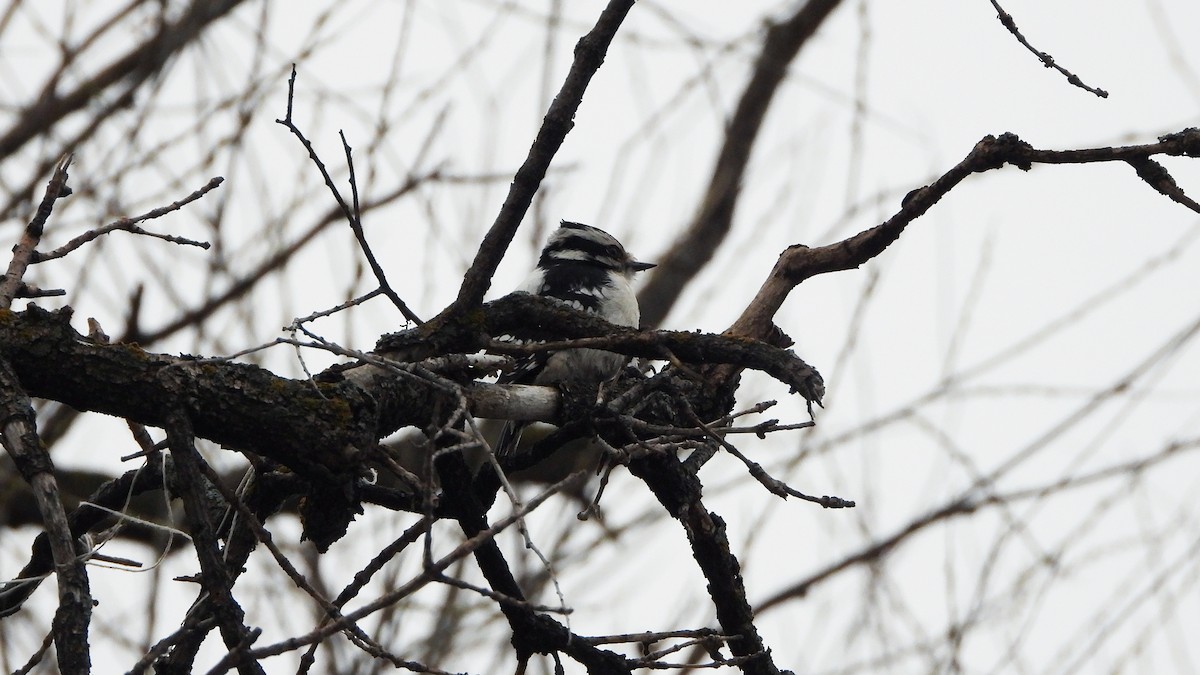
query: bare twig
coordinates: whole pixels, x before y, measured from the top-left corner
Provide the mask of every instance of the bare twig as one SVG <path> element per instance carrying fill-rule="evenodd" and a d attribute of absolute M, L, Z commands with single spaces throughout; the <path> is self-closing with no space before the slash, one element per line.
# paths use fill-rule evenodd
<path fill-rule="evenodd" d="M 472 592 L 495 601 L 500 604 L 523 608 L 539 612 L 553 613 L 566 615 L 575 611 L 568 607 L 543 605 L 505 595 L 477 585 L 472 584 L 457 578 L 440 574 L 435 578 L 437 582 Z"/>
<path fill-rule="evenodd" d="M 212 468 L 203 462 L 198 462 L 197 466 L 210 483 L 217 489 L 230 507 L 236 510 L 240 521 L 251 529 L 256 539 L 266 547 L 280 568 L 293 582 L 299 588 L 311 598 L 325 611 L 327 618 L 334 620 L 342 620 L 342 615 L 338 606 L 331 602 L 315 589 L 275 544 L 271 533 L 245 504 L 240 497 L 222 483 L 221 479 Z M 389 652 L 352 621 L 345 621 L 345 629 L 352 639 L 374 657 L 386 659 L 394 663 L 405 662 Z M 230 654 L 236 655 L 238 650 L 231 650 Z"/>
<path fill-rule="evenodd" d="M 664 664 L 659 661 L 664 657 L 694 646 L 702 646 L 711 652 L 715 651 L 715 647 L 723 642 L 740 638 L 740 636 L 727 636 L 716 634 L 696 637 L 660 650 L 648 653 L 636 660 L 639 666 L 651 668 L 664 668 L 671 667 L 675 664 Z M 731 660 L 721 659 L 716 659 L 713 665 L 734 665 L 738 662 L 736 658 Z M 748 657 L 739 658 L 753 658 L 754 654 Z"/>
<path fill-rule="evenodd" d="M 66 295 L 65 289 L 42 289 L 32 284 L 21 282 L 15 294 L 15 298 L 27 298 L 25 299 L 44 297 L 56 297 Z"/>
<path fill-rule="evenodd" d="M 1018 28 L 1012 16 L 1001 7 L 997 0 L 989 0 L 998 13 L 998 18 L 1005 27 L 1025 48 L 1038 57 L 1045 67 L 1055 69 L 1067 78 L 1068 82 L 1101 98 L 1107 98 L 1109 94 L 1105 90 L 1092 87 L 1086 84 L 1075 74 L 1059 65 L 1049 53 L 1038 50 L 1028 41 Z"/>
<path fill-rule="evenodd" d="M 586 636 L 582 638 L 586 643 L 595 645 L 629 643 L 652 644 L 663 640 L 675 638 L 713 638 L 721 640 L 726 640 L 736 636 L 727 636 L 712 628 L 702 628 L 698 629 L 688 629 L 622 634 L 599 636 Z"/>
<path fill-rule="evenodd" d="M 71 193 L 70 189 L 67 185 L 69 167 L 73 156 L 69 154 L 61 158 L 47 186 L 42 200 L 35 215 L 24 230 L 21 238 L 13 250 L 13 255 L 6 272 L 0 282 L 0 309 L 9 309 L 23 282 L 23 278 L 28 266 L 33 263 L 37 245 L 40 241 L 47 221 L 52 212 L 56 200 Z"/>
<path fill-rule="evenodd" d="M 745 464 L 750 474 L 761 484 L 774 494 L 785 499 L 790 496 L 818 504 L 825 508 L 851 508 L 856 506 L 855 502 L 832 496 L 815 497 L 802 493 L 783 482 L 769 475 L 761 465 L 751 460 L 698 417 L 686 400 L 682 400 L 682 406 L 686 415 L 712 439 L 728 452 Z"/>
<path fill-rule="evenodd" d="M 677 669 L 681 671 L 691 669 L 712 669 L 743 666 L 768 657 L 767 651 L 754 654 L 734 657 L 706 662 L 673 663 L 656 661 L 645 663 L 640 659 L 636 662 L 638 667 L 657 670 Z"/>
<path fill-rule="evenodd" d="M 452 563 L 469 555 L 478 548 L 493 539 L 496 534 L 512 526 L 518 519 L 523 517 L 579 478 L 579 474 L 572 474 L 527 502 L 524 506 L 463 542 L 450 552 L 427 567 L 416 577 L 337 620 L 323 624 L 304 636 L 293 638 L 241 653 L 241 662 L 281 654 L 322 640 L 331 635 L 344 629 L 348 622 L 359 620 L 410 595 L 426 585 L 435 582 L 437 577 Z M 215 668 L 209 672 L 213 675 L 226 672 L 237 663 L 225 662 L 219 670 Z"/>
<path fill-rule="evenodd" d="M 214 177 L 205 185 L 182 199 L 163 207 L 157 208 L 138 216 L 123 218 L 98 228 L 92 229 L 72 239 L 62 246 L 50 252 L 36 252 L 31 263 L 38 263 L 63 257 L 87 243 L 113 231 L 123 231 L 158 238 L 168 242 L 199 247 L 207 250 L 211 245 L 207 242 L 198 241 L 176 236 L 150 232 L 138 227 L 138 223 L 158 218 L 175 211 L 199 199 L 219 186 L 225 180 L 221 177 Z"/>
<path fill-rule="evenodd" d="M 387 279 L 382 267 L 378 262 L 371 249 L 364 232 L 362 224 L 358 189 L 352 155 L 351 148 L 347 141 L 343 132 L 338 131 L 343 144 L 349 175 L 349 182 L 352 194 L 352 215 L 349 220 L 349 224 L 378 283 L 380 289 L 392 302 L 407 320 L 417 325 L 422 325 L 422 321 L 407 305 L 391 286 Z"/>
<path fill-rule="evenodd" d="M 34 652 L 22 667 L 14 671 L 12 675 L 28 675 L 41 661 L 49 650 L 50 646 L 54 643 L 54 632 L 50 631 L 46 635 L 40 647 Z"/>
<path fill-rule="evenodd" d="M 311 143 L 293 121 L 293 105 L 297 71 L 294 63 L 288 83 L 287 109 L 285 118 L 275 121 L 287 128 L 303 145 L 320 173 L 350 226 L 384 294 L 388 297 L 407 320 L 417 325 L 423 323 L 391 287 L 382 269 L 370 248 L 361 225 L 361 210 L 351 151 L 344 135 L 340 132 L 350 176 L 350 185 L 352 192 L 352 204 L 347 203 L 335 184 L 324 163 L 319 157 Z"/>
<path fill-rule="evenodd" d="M 574 125 L 573 119 L 589 83 L 603 62 L 607 50 L 623 20 L 634 4 L 634 0 L 610 0 L 591 31 L 579 40 L 575 48 L 575 58 L 562 86 L 549 108 L 525 161 L 515 175 L 506 198 L 464 278 L 457 297 L 447 312 L 462 312 L 479 304 L 490 286 L 492 277 L 515 234 L 557 151 Z"/>
<path fill-rule="evenodd" d="M 779 424 L 778 420 L 768 420 L 752 426 L 716 426 L 710 423 L 705 429 L 677 427 L 647 423 L 632 416 L 624 416 L 623 421 L 636 431 L 673 438 L 702 438 L 709 437 L 713 433 L 721 435 L 734 434 L 753 434 L 763 439 L 767 433 L 804 429 L 816 426 L 813 421 L 791 424 Z"/>
<path fill-rule="evenodd" d="M 377 288 L 365 294 L 342 303 L 334 307 L 324 310 L 314 312 L 304 317 L 297 318 L 293 321 L 293 325 L 311 322 L 319 318 L 326 317 L 353 306 L 358 305 L 384 292 L 381 288 Z"/>
<path fill-rule="evenodd" d="M 1200 213 L 1200 204 L 1185 194 L 1174 179 L 1162 164 L 1148 157 L 1138 157 L 1127 161 L 1134 168 L 1140 178 L 1158 192 L 1178 203 L 1183 205 L 1197 213 Z"/>

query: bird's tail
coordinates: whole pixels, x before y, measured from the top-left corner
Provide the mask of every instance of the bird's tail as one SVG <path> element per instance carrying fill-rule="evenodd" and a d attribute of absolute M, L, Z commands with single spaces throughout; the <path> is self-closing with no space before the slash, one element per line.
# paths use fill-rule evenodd
<path fill-rule="evenodd" d="M 512 456 L 516 454 L 517 448 L 520 442 L 521 436 L 528 423 L 522 422 L 508 421 L 502 429 L 493 446 L 495 456 L 499 458 Z"/>

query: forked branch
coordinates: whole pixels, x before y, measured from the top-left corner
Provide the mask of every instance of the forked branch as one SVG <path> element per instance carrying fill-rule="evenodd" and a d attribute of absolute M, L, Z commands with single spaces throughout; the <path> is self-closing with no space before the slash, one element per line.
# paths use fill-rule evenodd
<path fill-rule="evenodd" d="M 725 331 L 725 335 L 769 340 L 776 330 L 771 322 L 792 288 L 818 274 L 854 269 L 879 255 L 899 237 L 910 223 L 922 215 L 968 176 L 1012 165 L 1027 171 L 1035 164 L 1083 164 L 1105 162 L 1126 162 L 1135 167 L 1139 176 L 1157 191 L 1199 213 L 1200 206 L 1186 196 L 1163 167 L 1149 158 L 1160 155 L 1200 158 L 1200 129 L 1190 128 L 1160 137 L 1157 143 L 1072 150 L 1038 150 L 1011 133 L 982 138 L 964 159 L 932 183 L 909 193 L 902 202 L 901 209 L 887 221 L 834 244 L 812 248 L 802 245 L 791 246 L 782 253 L 764 284 L 739 318 Z"/>

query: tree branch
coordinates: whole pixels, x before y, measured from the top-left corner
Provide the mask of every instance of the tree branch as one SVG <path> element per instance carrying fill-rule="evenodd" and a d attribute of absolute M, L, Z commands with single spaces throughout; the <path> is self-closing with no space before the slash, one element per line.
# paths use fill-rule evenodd
<path fill-rule="evenodd" d="M 320 383 L 282 378 L 255 366 L 223 362 L 207 362 L 146 352 L 134 345 L 99 345 L 70 328 L 70 311 L 47 312 L 33 306 L 25 312 L 0 314 L 0 355 L 11 359 L 21 383 L 35 396 L 56 400 L 80 410 L 103 412 L 150 426 L 165 427 L 171 414 L 170 400 L 187 401 L 195 435 L 232 447 L 252 451 L 274 460 L 313 480 L 336 483 L 352 476 L 358 451 L 374 448 L 380 428 L 394 429 L 428 419 L 435 393 L 415 378 L 393 378 L 368 392 L 351 383 Z"/>
<path fill-rule="evenodd" d="M 792 16 L 783 21 L 769 25 L 758 60 L 725 130 L 724 140 L 713 169 L 709 184 L 699 208 L 689 228 L 679 236 L 666 253 L 658 258 L 657 265 L 639 295 L 643 326 L 654 327 L 660 325 L 684 288 L 710 260 L 731 229 L 742 182 L 752 151 L 773 98 L 786 76 L 789 65 L 820 26 L 840 4 L 842 0 L 809 0 L 800 6 Z"/>
<path fill-rule="evenodd" d="M 69 241 L 55 250 L 47 252 L 35 252 L 31 263 L 40 263 L 60 258 L 103 235 L 116 231 L 126 231 L 136 234 L 149 236 L 177 244 L 196 246 L 207 250 L 211 246 L 208 242 L 196 241 L 176 236 L 150 232 L 143 229 L 137 225 L 145 221 L 159 218 L 169 213 L 180 210 L 184 206 L 201 198 L 209 192 L 217 188 L 225 180 L 221 177 L 213 177 L 205 185 L 187 196 L 170 204 L 133 217 L 125 217 L 103 226 L 89 230 Z"/>
<path fill-rule="evenodd" d="M 111 513 L 103 509 L 121 510 L 129 498 L 153 490 L 160 490 L 163 484 L 162 461 L 153 461 L 147 466 L 128 471 L 119 477 L 105 483 L 94 491 L 87 499 L 88 504 L 82 504 L 72 511 L 68 519 L 71 540 L 74 541 L 111 518 Z M 40 583 L 42 578 L 54 570 L 54 558 L 47 532 L 43 532 L 34 539 L 30 559 L 14 580 L 0 587 L 0 618 L 16 612 Z M 93 508 L 91 504 L 96 505 L 103 508 Z"/>
<path fill-rule="evenodd" d="M 508 195 L 465 275 L 456 300 L 445 311 L 449 314 L 460 313 L 480 304 L 491 283 L 491 279 L 526 213 L 556 153 L 574 124 L 573 119 L 588 85 L 604 60 L 608 48 L 622 22 L 634 4 L 634 0 L 610 0 L 591 31 L 579 40 L 575 48 L 575 58 L 563 84 L 551 105 L 524 162 L 513 178 Z"/>
<path fill-rule="evenodd" d="M 687 535 L 693 556 L 708 582 L 708 589 L 723 633 L 731 636 L 728 643 L 734 657 L 748 657 L 739 667 L 748 675 L 776 675 L 780 674 L 754 623 L 754 613 L 748 601 L 737 557 L 732 553 L 723 519 L 706 509 L 701 500 L 702 486 L 697 476 L 684 468 L 675 457 L 661 453 L 633 460 L 629 464 L 630 471 L 648 485 L 666 511 L 679 521 Z"/>
<path fill-rule="evenodd" d="M 1039 59 L 1046 68 L 1053 68 L 1066 77 L 1069 83 L 1102 98 L 1107 98 L 1109 94 L 1105 90 L 1087 85 L 1074 73 L 1059 65 L 1049 53 L 1041 51 L 1034 47 L 1020 31 L 1011 15 L 999 4 L 998 0 L 989 0 L 997 12 L 998 18 L 1004 26 L 1018 41 L 1022 45 Z"/>
<path fill-rule="evenodd" d="M 59 83 L 58 78 L 52 78 L 38 95 L 36 103 L 24 108 L 20 117 L 0 139 L 0 158 L 10 156 L 30 140 L 54 127 L 62 118 L 96 101 L 99 94 L 122 81 L 127 82 L 127 90 L 132 91 L 155 74 L 170 60 L 171 56 L 195 40 L 209 25 L 239 5 L 242 0 L 195 0 L 184 12 L 170 12 L 179 17 L 175 22 L 161 24 L 158 32 L 149 39 L 137 42 L 135 47 L 109 64 L 68 92 L 60 95 L 55 91 Z"/>
<path fill-rule="evenodd" d="M 177 488 L 184 503 L 185 513 L 201 569 L 199 580 L 207 598 L 208 607 L 215 619 L 226 646 L 232 652 L 241 652 L 248 648 L 260 631 L 249 629 L 244 623 L 244 611 L 233 597 L 232 590 L 234 579 L 222 558 L 216 531 L 209 517 L 215 503 L 200 468 L 203 461 L 195 447 L 186 413 L 178 410 L 168 418 L 167 433 L 171 454 L 178 473 Z M 241 675 L 263 675 L 264 671 L 258 661 L 244 660 L 238 665 Z"/>
<path fill-rule="evenodd" d="M 469 353 L 483 348 L 502 353 L 518 354 L 578 347 L 602 348 L 631 356 L 666 360 L 668 353 L 683 362 L 702 364 L 732 364 L 765 372 L 801 394 L 810 402 L 819 403 L 824 392 L 823 380 L 818 372 L 793 353 L 754 338 L 678 331 L 643 331 L 610 324 L 591 314 L 575 310 L 551 299 L 516 292 L 485 304 L 470 331 L 457 332 L 445 330 L 432 334 L 423 328 L 384 336 L 376 345 L 376 351 L 407 361 L 448 353 Z M 524 345 L 491 340 L 489 336 L 510 335 L 521 339 L 558 341 Z"/>
<path fill-rule="evenodd" d="M 341 137 L 345 153 L 352 196 L 352 204 L 348 204 L 338 189 L 326 167 L 309 140 L 295 124 L 293 120 L 295 85 L 297 77 L 296 66 L 293 62 L 288 84 L 287 104 L 285 119 L 276 119 L 276 123 L 283 125 L 297 138 L 306 150 L 349 224 L 358 242 L 379 285 L 379 290 L 387 296 L 401 313 L 407 321 L 419 325 L 423 323 L 394 290 L 386 278 L 384 271 L 371 250 L 362 226 L 362 212 L 358 191 L 351 149 L 342 132 Z"/>
<path fill-rule="evenodd" d="M 1138 165 L 1154 155 L 1184 156 L 1200 159 L 1200 130 L 1191 128 L 1161 137 L 1158 143 L 1061 151 L 1036 149 L 1010 133 L 982 138 L 966 157 L 931 184 L 910 192 L 903 201 L 900 211 L 883 223 L 834 244 L 813 248 L 801 245 L 791 246 L 782 253 L 764 284 L 737 320 L 725 331 L 725 335 L 767 340 L 776 330 L 772 323 L 773 317 L 793 288 L 812 276 L 857 268 L 881 253 L 901 235 L 908 224 L 922 215 L 961 182 L 971 175 L 1013 165 L 1027 171 L 1035 164 L 1078 164 L 1119 161 Z M 1141 176 L 1157 190 L 1167 195 L 1165 184 L 1170 175 L 1160 166 L 1151 178 Z M 1167 194 L 1177 201 L 1179 196 Z"/>
<path fill-rule="evenodd" d="M 89 673 L 91 664 L 88 637 L 92 600 L 83 558 L 78 556 L 54 475 L 54 464 L 36 434 L 36 419 L 31 402 L 7 359 L 0 356 L 0 421 L 4 446 L 14 461 L 22 476 L 32 488 L 44 521 L 45 532 L 50 544 L 58 584 L 59 604 L 53 620 L 53 632 L 59 669 L 69 675 Z"/>
<path fill-rule="evenodd" d="M 21 288 L 24 275 L 29 265 L 35 262 L 36 248 L 39 243 L 56 200 L 72 193 L 67 185 L 68 171 L 72 157 L 68 154 L 60 160 L 47 186 L 42 200 L 34 217 L 24 230 L 21 239 L 13 249 L 13 256 L 0 284 L 0 308 L 8 309 Z"/>

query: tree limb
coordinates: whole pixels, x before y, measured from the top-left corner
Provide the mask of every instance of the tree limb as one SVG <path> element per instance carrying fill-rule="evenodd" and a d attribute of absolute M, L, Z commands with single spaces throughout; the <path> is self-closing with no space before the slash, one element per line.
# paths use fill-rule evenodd
<path fill-rule="evenodd" d="M 575 48 L 575 59 L 561 88 L 550 106 L 526 159 L 513 178 L 508 195 L 493 224 L 486 234 L 472 263 L 465 275 L 457 297 L 446 312 L 453 313 L 465 311 L 479 304 L 490 286 L 492 277 L 544 178 L 552 159 L 574 125 L 573 119 L 588 85 L 603 61 L 617 30 L 634 4 L 634 0 L 610 0 L 591 31 L 579 40 Z"/>
<path fill-rule="evenodd" d="M 210 495 L 199 465 L 204 461 L 195 448 L 186 413 L 179 411 L 172 414 L 168 420 L 167 433 L 171 454 L 178 472 L 178 487 L 201 570 L 199 580 L 207 599 L 208 607 L 215 619 L 226 646 L 232 652 L 245 651 L 260 631 L 249 629 L 244 622 L 244 611 L 232 594 L 234 578 L 222 557 L 215 527 L 209 516 L 215 504 L 209 504 L 217 495 Z M 244 660 L 238 665 L 241 675 L 263 675 L 264 671 L 258 661 Z"/>
<path fill-rule="evenodd" d="M 449 353 L 468 353 L 485 348 L 498 352 L 517 354 L 577 347 L 601 348 L 632 356 L 666 360 L 668 353 L 685 363 L 710 364 L 732 364 L 765 372 L 804 396 L 808 402 L 819 403 L 824 391 L 823 380 L 818 372 L 793 353 L 754 338 L 678 331 L 642 331 L 610 324 L 593 315 L 573 309 L 551 299 L 517 292 L 485 304 L 469 328 L 457 332 L 445 329 L 432 333 L 425 327 L 384 336 L 376 345 L 376 351 L 406 361 L 416 360 Z M 523 339 L 557 341 L 528 345 L 497 342 L 489 337 L 509 335 Z"/>
<path fill-rule="evenodd" d="M 728 642 L 732 655 L 747 658 L 739 667 L 748 675 L 776 675 L 780 674 L 754 623 L 754 613 L 748 601 L 739 563 L 731 549 L 724 521 L 717 515 L 707 510 L 701 500 L 702 486 L 697 476 L 684 468 L 675 457 L 660 454 L 630 461 L 629 470 L 647 484 L 663 506 L 684 527 L 694 558 L 708 582 L 708 589 L 723 633 L 732 636 Z"/>
<path fill-rule="evenodd" d="M 786 76 L 789 65 L 832 12 L 841 4 L 841 0 L 807 0 L 788 19 L 769 25 L 753 72 L 726 127 L 723 144 L 716 160 L 707 190 L 689 228 L 679 236 L 668 251 L 657 259 L 657 266 L 639 295 L 643 326 L 654 327 L 660 325 L 686 285 L 704 268 L 731 229 L 743 179 L 755 143 L 773 98 Z"/>
<path fill-rule="evenodd" d="M 91 665 L 88 632 L 91 615 L 92 599 L 83 558 L 76 554 L 75 545 L 57 487 L 52 460 L 36 435 L 35 416 L 31 403 L 8 360 L 0 356 L 0 421 L 3 443 L 24 478 L 32 488 L 44 521 L 45 533 L 49 541 L 58 585 L 59 605 L 53 620 L 53 632 L 59 669 L 69 675 L 89 673 Z"/>
<path fill-rule="evenodd" d="M 195 0 L 185 11 L 177 13 L 178 19 L 173 22 L 160 24 L 158 32 L 149 39 L 137 42 L 135 46 L 71 90 L 63 94 L 55 92 L 60 80 L 56 77 L 51 79 L 37 96 L 36 103 L 24 108 L 21 115 L 9 130 L 0 137 L 0 158 L 10 156 L 30 140 L 54 127 L 62 118 L 96 101 L 98 94 L 124 80 L 128 81 L 128 90 L 132 91 L 159 71 L 173 55 L 195 40 L 210 24 L 241 4 L 241 0 Z"/>
<path fill-rule="evenodd" d="M 10 308 L 13 300 L 21 289 L 24 275 L 29 265 L 35 263 L 36 249 L 57 199 L 72 193 L 67 185 L 68 175 L 67 170 L 71 163 L 71 155 L 66 155 L 59 162 L 48 184 L 46 190 L 33 219 L 28 224 L 24 230 L 21 239 L 13 249 L 13 256 L 3 277 L 0 281 L 0 308 Z"/>
<path fill-rule="evenodd" d="M 182 400 L 188 405 L 195 435 L 229 446 L 255 452 L 287 466 L 310 479 L 336 482 L 349 476 L 357 452 L 374 447 L 378 431 L 428 419 L 430 400 L 435 396 L 415 378 L 381 384 L 371 394 L 350 383 L 320 383 L 282 378 L 255 366 L 224 362 L 211 362 L 146 352 L 135 345 L 108 345 L 96 343 L 74 331 L 69 324 L 70 310 L 50 312 L 33 307 L 22 313 L 0 313 L 0 355 L 10 358 L 23 385 L 35 396 L 56 400 L 80 410 L 99 411 L 151 426 L 166 427 L 171 413 L 169 401 Z M 381 399 L 390 416 L 379 416 Z"/>
<path fill-rule="evenodd" d="M 1200 129 L 1191 128 L 1161 137 L 1157 143 L 1139 145 L 1056 151 L 1035 149 L 1011 133 L 983 137 L 966 157 L 931 184 L 910 192 L 903 201 L 900 210 L 887 221 L 834 244 L 812 248 L 800 244 L 789 247 L 780 256 L 764 284 L 737 320 L 725 331 L 725 335 L 767 340 L 776 330 L 772 323 L 773 317 L 793 288 L 807 279 L 820 274 L 857 268 L 881 253 L 901 235 L 908 224 L 922 215 L 961 182 L 971 175 L 1013 165 L 1027 171 L 1035 164 L 1077 164 L 1118 161 L 1144 166 L 1141 162 L 1155 155 L 1184 156 L 1200 159 Z M 1168 194 L 1174 182 L 1160 165 L 1153 175 L 1139 168 L 1140 175 L 1157 190 L 1180 202 L 1178 195 Z"/>

